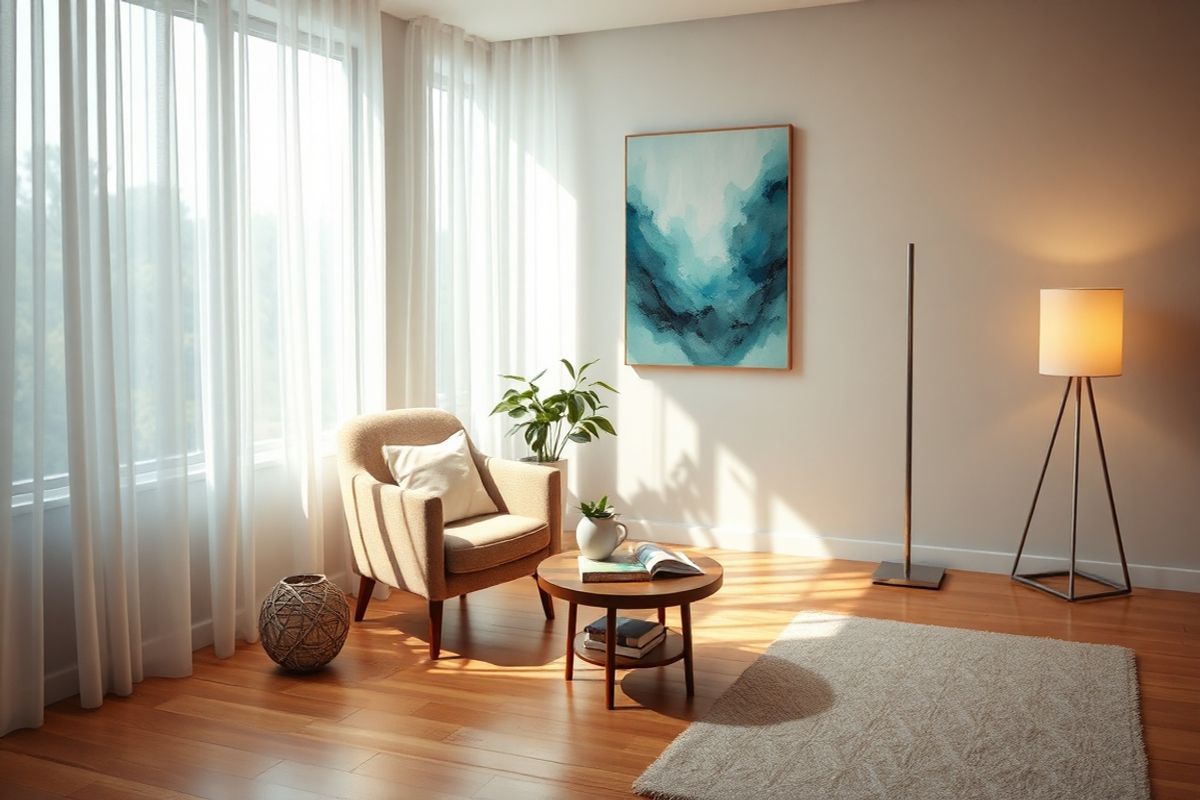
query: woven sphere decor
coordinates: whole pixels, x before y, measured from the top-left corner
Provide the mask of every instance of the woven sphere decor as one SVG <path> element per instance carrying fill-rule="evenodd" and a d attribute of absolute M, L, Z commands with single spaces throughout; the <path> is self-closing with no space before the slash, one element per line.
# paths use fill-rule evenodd
<path fill-rule="evenodd" d="M 322 574 L 290 576 L 280 580 L 264 601 L 259 615 L 259 632 L 263 647 L 272 660 L 293 672 L 309 672 L 318 669 L 328 663 L 340 652 L 348 633 L 350 616 L 349 607 L 345 594 Z"/>

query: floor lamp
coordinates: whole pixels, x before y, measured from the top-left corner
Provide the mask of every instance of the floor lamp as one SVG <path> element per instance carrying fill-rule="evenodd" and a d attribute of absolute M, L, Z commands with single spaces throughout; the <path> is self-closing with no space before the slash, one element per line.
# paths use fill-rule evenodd
<path fill-rule="evenodd" d="M 1112 288 L 1089 288 L 1085 289 L 1041 289 L 1039 368 L 1041 374 L 1068 378 L 1011 574 L 1015 581 L 1072 602 L 1131 594 L 1130 581 L 1092 386 L 1092 378 L 1118 376 L 1122 373 L 1123 350 L 1123 290 Z M 1070 552 L 1069 569 L 1018 575 L 1018 568 L 1067 403 L 1073 391 L 1074 397 L 1074 434 Z M 1076 564 L 1082 397 L 1085 386 L 1123 575 L 1124 584 L 1078 570 Z M 1086 594 L 1076 593 L 1077 575 L 1110 588 Z M 1043 579 L 1067 576 L 1066 592 L 1045 583 Z"/>
<path fill-rule="evenodd" d="M 907 253 L 907 378 L 906 411 L 906 451 L 903 562 L 882 562 L 872 577 L 872 584 L 939 590 L 944 576 L 943 567 L 914 564 L 911 557 L 912 539 L 912 461 L 913 439 L 913 342 L 915 245 L 909 242 Z"/>

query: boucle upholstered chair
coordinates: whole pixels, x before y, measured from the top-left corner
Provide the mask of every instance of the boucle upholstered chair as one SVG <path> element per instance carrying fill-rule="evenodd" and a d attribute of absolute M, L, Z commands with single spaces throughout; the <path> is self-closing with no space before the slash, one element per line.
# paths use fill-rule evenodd
<path fill-rule="evenodd" d="M 457 418 L 439 409 L 409 409 L 360 416 L 343 426 L 339 433 L 338 470 L 356 570 L 361 577 L 354 620 L 361 622 L 376 582 L 418 594 L 428 600 L 430 628 L 429 650 L 431 660 L 439 656 L 443 600 L 519 578 L 533 576 L 541 560 L 561 551 L 561 499 L 560 472 L 550 467 L 486 457 L 470 446 L 483 483 L 500 512 L 444 523 L 441 498 L 397 487 L 383 457 L 383 445 L 432 445 L 463 429 Z M 546 619 L 554 619 L 552 600 L 538 589 Z"/>

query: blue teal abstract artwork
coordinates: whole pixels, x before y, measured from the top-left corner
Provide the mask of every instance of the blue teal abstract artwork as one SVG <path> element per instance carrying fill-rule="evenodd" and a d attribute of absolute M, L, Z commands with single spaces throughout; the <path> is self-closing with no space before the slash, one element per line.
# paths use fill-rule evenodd
<path fill-rule="evenodd" d="M 626 363 L 633 365 L 692 366 L 789 369 L 790 365 L 790 193 L 791 125 L 627 136 L 626 148 Z"/>

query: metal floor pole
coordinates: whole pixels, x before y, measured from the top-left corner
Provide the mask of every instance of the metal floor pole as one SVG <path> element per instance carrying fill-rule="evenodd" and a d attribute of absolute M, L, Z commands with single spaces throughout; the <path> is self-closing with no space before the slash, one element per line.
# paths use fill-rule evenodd
<path fill-rule="evenodd" d="M 914 564 L 911 559 L 912 509 L 913 393 L 914 266 L 915 245 L 911 242 L 908 246 L 907 281 L 907 387 L 906 410 L 906 441 L 904 523 L 903 562 L 882 562 L 873 575 L 872 584 L 898 586 L 910 588 L 939 589 L 944 575 L 944 568 Z"/>

